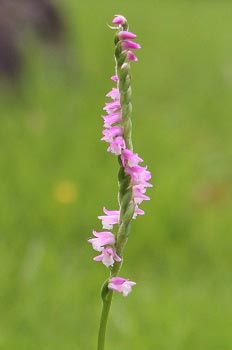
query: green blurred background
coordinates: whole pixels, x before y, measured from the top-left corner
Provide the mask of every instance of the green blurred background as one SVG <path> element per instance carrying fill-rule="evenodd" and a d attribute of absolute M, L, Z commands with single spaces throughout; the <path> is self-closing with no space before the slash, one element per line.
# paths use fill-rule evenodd
<path fill-rule="evenodd" d="M 231 236 L 232 152 L 231 123 L 232 103 L 232 3 L 228 1 L 149 1 L 84 1 L 66 0 L 57 4 L 66 28 L 65 43 L 57 47 L 45 45 L 35 36 L 27 34 L 21 44 L 24 51 L 25 68 L 21 80 L 14 86 L 1 80 L 0 97 L 1 126 L 0 133 L 0 350 L 68 350 L 95 349 L 100 310 L 100 287 L 109 274 L 103 265 L 92 261 L 94 253 L 86 241 L 93 229 L 100 230 L 101 226 L 97 216 L 101 214 L 103 205 L 112 210 L 117 207 L 117 161 L 113 155 L 106 152 L 107 145 L 100 141 L 102 126 L 101 115 L 106 93 L 113 87 L 109 78 L 114 72 L 113 45 L 113 33 L 107 26 L 115 13 L 122 13 L 128 18 L 131 30 L 137 33 L 142 49 L 138 52 L 139 62 L 132 65 L 133 105 L 133 138 L 135 149 L 145 160 L 153 174 L 153 188 L 148 191 L 152 201 L 143 204 L 146 214 L 133 222 L 131 234 L 124 256 L 125 261 L 121 275 L 136 281 L 137 285 L 127 298 L 115 293 L 107 333 L 107 350 L 129 349 L 166 350 L 232 350 L 231 258 L 232 240 Z"/>

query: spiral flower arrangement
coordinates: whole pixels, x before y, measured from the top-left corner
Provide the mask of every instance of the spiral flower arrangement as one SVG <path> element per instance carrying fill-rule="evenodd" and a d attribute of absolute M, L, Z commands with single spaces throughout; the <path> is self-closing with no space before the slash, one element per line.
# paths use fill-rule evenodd
<path fill-rule="evenodd" d="M 119 188 L 118 195 L 119 208 L 116 210 L 110 210 L 103 208 L 104 215 L 97 217 L 101 220 L 104 231 L 99 232 L 93 231 L 94 238 L 87 239 L 96 251 L 101 253 L 94 258 L 94 261 L 100 261 L 110 270 L 110 276 L 104 284 L 102 290 L 103 307 L 100 324 L 98 340 L 98 350 L 103 350 L 105 342 L 105 332 L 113 291 L 121 292 L 125 297 L 129 294 L 136 283 L 126 278 L 118 276 L 122 263 L 123 250 L 128 239 L 131 221 L 139 215 L 143 215 L 144 211 L 138 206 L 145 200 L 151 199 L 146 194 L 146 188 L 152 186 L 149 182 L 151 175 L 146 166 L 139 165 L 144 161 L 138 154 L 133 151 L 132 138 L 131 139 L 132 129 L 131 115 L 132 117 L 130 62 L 139 60 L 132 50 L 140 49 L 140 45 L 134 41 L 136 35 L 129 31 L 128 23 L 125 17 L 121 15 L 115 15 L 112 23 L 117 26 L 110 27 L 116 31 L 114 42 L 115 44 L 115 73 L 111 78 L 116 84 L 106 96 L 112 100 L 105 103 L 103 110 L 107 113 L 102 116 L 104 123 L 103 135 L 102 140 L 109 144 L 107 151 L 117 155 L 119 164 L 118 181 Z M 116 233 L 111 232 L 116 224 L 118 228 Z"/>

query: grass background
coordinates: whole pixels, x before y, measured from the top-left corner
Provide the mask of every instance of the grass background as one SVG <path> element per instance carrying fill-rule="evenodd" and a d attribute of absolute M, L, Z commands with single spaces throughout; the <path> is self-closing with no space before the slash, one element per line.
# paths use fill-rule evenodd
<path fill-rule="evenodd" d="M 122 13 L 128 18 L 131 30 L 137 33 L 142 49 L 138 54 L 140 61 L 132 66 L 133 102 L 133 137 L 135 149 L 145 160 L 153 174 L 153 188 L 149 190 L 151 201 L 142 205 L 147 214 L 134 221 L 125 259 L 122 275 L 138 282 L 128 299 L 115 294 L 107 332 L 107 349 L 187 350 L 232 350 L 231 257 L 232 240 L 231 236 L 232 152 L 231 126 L 232 98 L 232 67 L 231 18 L 232 4 L 228 1 L 137 1 L 91 1 L 79 2 L 68 0 L 59 4 L 68 29 L 66 46 L 45 48 L 38 40 L 28 37 L 24 44 L 27 62 L 24 77 L 18 87 L 13 90 L 2 83 L 0 94 L 1 127 L 0 136 L 0 350 L 95 349 L 100 309 L 100 287 L 108 275 L 105 267 L 92 261 L 93 251 L 86 241 L 92 230 L 101 228 L 97 217 L 102 211 L 102 206 L 112 209 L 117 206 L 117 162 L 114 156 L 106 153 L 106 144 L 100 141 L 102 125 L 101 115 L 106 95 L 113 83 L 108 79 L 113 73 L 113 32 L 106 27 L 115 13 Z"/>

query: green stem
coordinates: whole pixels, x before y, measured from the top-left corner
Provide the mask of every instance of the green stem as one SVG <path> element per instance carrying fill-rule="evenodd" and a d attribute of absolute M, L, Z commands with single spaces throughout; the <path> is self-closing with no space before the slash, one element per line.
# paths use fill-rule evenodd
<path fill-rule="evenodd" d="M 104 350 L 105 348 L 105 339 L 106 329 L 108 318 L 110 308 L 112 299 L 113 291 L 109 291 L 107 297 L 108 298 L 103 299 L 102 313 L 101 314 L 100 324 L 98 336 L 98 350 Z"/>
<path fill-rule="evenodd" d="M 109 290 L 108 287 L 108 281 L 106 281 L 102 288 L 102 294 L 101 292 L 103 302 L 102 307 L 102 311 L 101 315 L 100 322 L 98 337 L 98 346 L 97 350 L 104 350 L 105 346 L 105 338 L 107 322 L 112 300 L 113 292 L 113 290 Z M 116 262 L 113 267 L 111 272 L 111 276 L 116 276 L 120 269 L 122 264 L 122 262 Z"/>

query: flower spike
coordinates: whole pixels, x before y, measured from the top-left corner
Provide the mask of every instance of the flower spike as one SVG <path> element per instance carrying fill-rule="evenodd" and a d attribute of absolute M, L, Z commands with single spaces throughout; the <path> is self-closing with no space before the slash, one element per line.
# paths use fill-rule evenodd
<path fill-rule="evenodd" d="M 144 211 L 140 207 L 141 203 L 150 199 L 146 194 L 146 188 L 153 186 L 148 182 L 151 178 L 151 174 L 147 167 L 141 164 L 144 160 L 133 150 L 132 137 L 132 129 L 131 76 L 130 72 L 131 66 L 131 61 L 139 61 L 133 50 L 141 48 L 140 44 L 134 41 L 136 34 L 129 31 L 128 23 L 125 17 L 121 15 L 115 15 L 112 22 L 117 26 L 111 28 L 116 30 L 114 44 L 115 42 L 115 73 L 110 78 L 115 84 L 105 96 L 111 99 L 103 108 L 105 112 L 102 117 L 104 122 L 103 135 L 102 140 L 108 143 L 107 151 L 117 156 L 119 164 L 118 181 L 118 208 L 115 210 L 110 210 L 103 208 L 104 215 L 97 216 L 101 221 L 103 229 L 113 231 L 93 231 L 94 238 L 87 239 L 94 249 L 101 253 L 93 258 L 94 261 L 101 261 L 106 267 L 110 269 L 110 276 L 103 286 L 102 293 L 103 307 L 98 342 L 98 350 L 104 350 L 105 330 L 113 292 L 116 291 L 126 296 L 132 291 L 132 287 L 137 283 L 118 275 L 122 265 L 124 248 L 127 242 L 132 219 L 136 219 L 137 215 L 143 215 Z"/>

